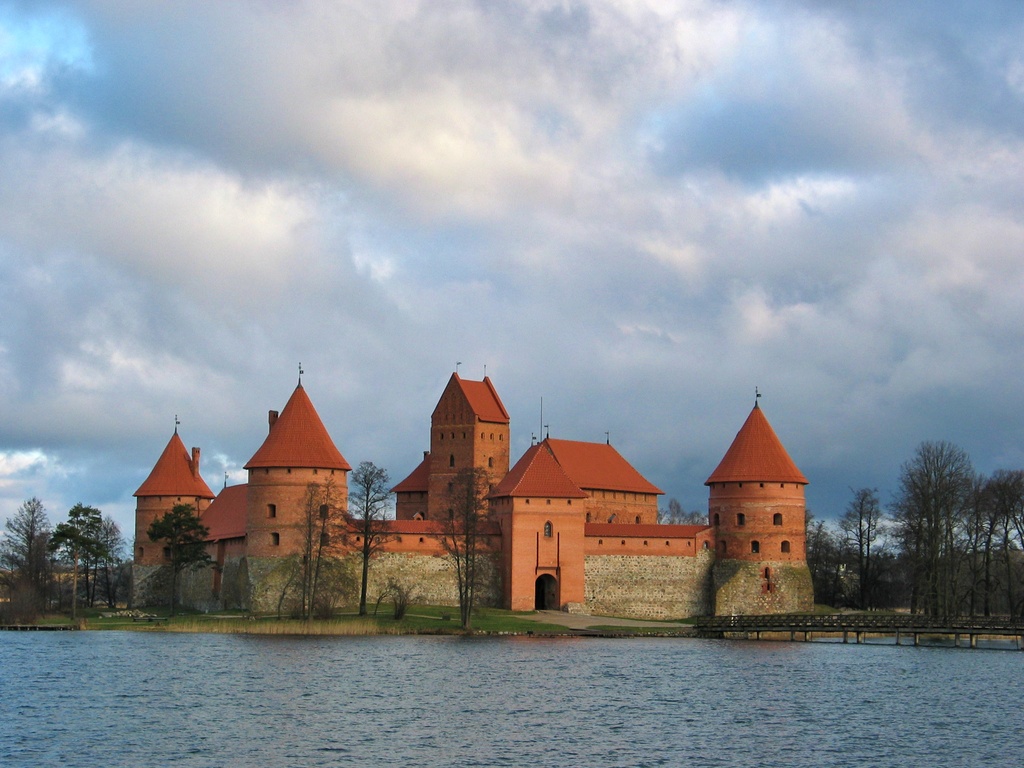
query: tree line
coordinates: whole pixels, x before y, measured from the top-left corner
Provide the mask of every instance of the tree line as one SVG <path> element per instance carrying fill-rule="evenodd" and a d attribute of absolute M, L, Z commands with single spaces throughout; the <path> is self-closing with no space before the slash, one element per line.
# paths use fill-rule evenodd
<path fill-rule="evenodd" d="M 4 534 L 0 539 L 0 587 L 6 599 L 0 601 L 0 623 L 23 623 L 32 621 L 48 611 L 69 609 L 74 619 L 78 606 L 105 605 L 112 608 L 126 600 L 130 581 L 130 563 L 125 540 L 116 522 L 96 508 L 79 503 L 68 511 L 66 519 L 52 527 L 43 503 L 34 497 L 24 502 L 6 522 Z"/>
<path fill-rule="evenodd" d="M 999 470 L 988 476 L 976 472 L 966 451 L 947 442 L 922 442 L 914 456 L 901 467 L 896 492 L 885 510 L 875 488 L 852 489 L 852 498 L 836 524 L 808 516 L 807 559 L 814 584 L 816 601 L 837 607 L 864 609 L 904 609 L 934 617 L 1007 615 L 1016 618 L 1024 617 L 1024 470 Z"/>

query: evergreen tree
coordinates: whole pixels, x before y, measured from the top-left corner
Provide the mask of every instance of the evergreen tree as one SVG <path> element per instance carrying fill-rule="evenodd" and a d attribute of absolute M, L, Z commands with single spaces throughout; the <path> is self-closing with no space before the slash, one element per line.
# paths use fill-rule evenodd
<path fill-rule="evenodd" d="M 194 565 L 205 565 L 212 561 L 206 550 L 205 542 L 209 532 L 206 526 L 202 523 L 191 505 L 181 504 L 174 506 L 171 511 L 153 521 L 146 533 L 152 542 L 162 542 L 167 550 L 172 569 L 170 604 L 170 615 L 175 615 L 177 589 L 180 572 L 187 567 Z"/>

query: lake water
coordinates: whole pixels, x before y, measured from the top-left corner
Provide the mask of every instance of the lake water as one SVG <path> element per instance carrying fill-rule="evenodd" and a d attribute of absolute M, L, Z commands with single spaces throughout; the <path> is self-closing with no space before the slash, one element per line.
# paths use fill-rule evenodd
<path fill-rule="evenodd" d="M 12 633 L 0 633 L 0 766 L 317 766 L 321 765 L 518 766 L 1012 766 L 1024 765 L 1024 652 L 852 645 L 663 639 L 380 637 L 296 638 L 118 632 Z"/>

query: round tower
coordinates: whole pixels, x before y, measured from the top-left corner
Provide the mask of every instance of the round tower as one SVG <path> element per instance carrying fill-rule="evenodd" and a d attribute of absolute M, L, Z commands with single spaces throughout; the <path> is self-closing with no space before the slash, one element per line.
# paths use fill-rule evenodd
<path fill-rule="evenodd" d="M 716 561 L 713 571 L 716 615 L 779 613 L 808 611 L 813 607 L 813 591 L 806 563 L 804 487 L 809 483 L 789 456 L 756 401 L 754 407 L 719 465 L 705 483 L 709 488 L 709 518 L 715 542 Z"/>
<path fill-rule="evenodd" d="M 246 532 L 246 547 L 251 579 L 257 575 L 253 573 L 253 559 L 280 558 L 304 553 L 310 513 L 317 519 L 321 513 L 337 519 L 347 509 L 347 473 L 351 468 L 333 442 L 300 382 L 282 412 L 269 411 L 269 434 L 260 448 L 244 466 L 248 473 Z M 312 488 L 314 496 L 308 496 Z"/>
<path fill-rule="evenodd" d="M 153 521 L 171 511 L 175 505 L 184 504 L 191 505 L 200 516 L 215 496 L 200 475 L 200 448 L 194 447 L 189 454 L 176 429 L 148 477 L 134 494 L 137 500 L 135 527 L 135 538 L 133 558 L 136 565 L 157 566 L 169 563 L 162 546 L 158 543 L 150 541 L 147 532 Z"/>

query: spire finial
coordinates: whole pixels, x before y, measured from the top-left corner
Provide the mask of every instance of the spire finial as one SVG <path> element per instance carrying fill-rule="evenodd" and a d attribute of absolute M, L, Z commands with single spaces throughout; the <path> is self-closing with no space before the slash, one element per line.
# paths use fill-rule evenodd
<path fill-rule="evenodd" d="M 226 489 L 228 481 L 228 478 L 229 474 L 227 470 L 225 470 L 224 475 L 224 489 Z"/>
<path fill-rule="evenodd" d="M 610 446 L 610 433 L 609 431 L 605 431 L 606 439 L 606 444 Z"/>
<path fill-rule="evenodd" d="M 301 385 L 301 378 L 304 372 L 301 362 L 299 362 L 298 367 L 298 383 L 300 387 Z"/>
<path fill-rule="evenodd" d="M 456 376 L 459 372 L 459 367 L 460 367 L 462 363 L 461 361 L 457 361 L 455 370 Z"/>
<path fill-rule="evenodd" d="M 549 425 L 550 424 L 544 424 L 545 438 L 545 439 L 549 439 L 550 438 Z"/>
<path fill-rule="evenodd" d="M 759 407 L 759 403 L 758 402 L 762 395 L 759 390 L 759 389 L 756 385 L 755 388 L 755 408 Z"/>
<path fill-rule="evenodd" d="M 175 414 L 174 421 L 174 434 L 178 434 L 178 426 L 180 425 L 180 421 L 177 414 Z"/>

